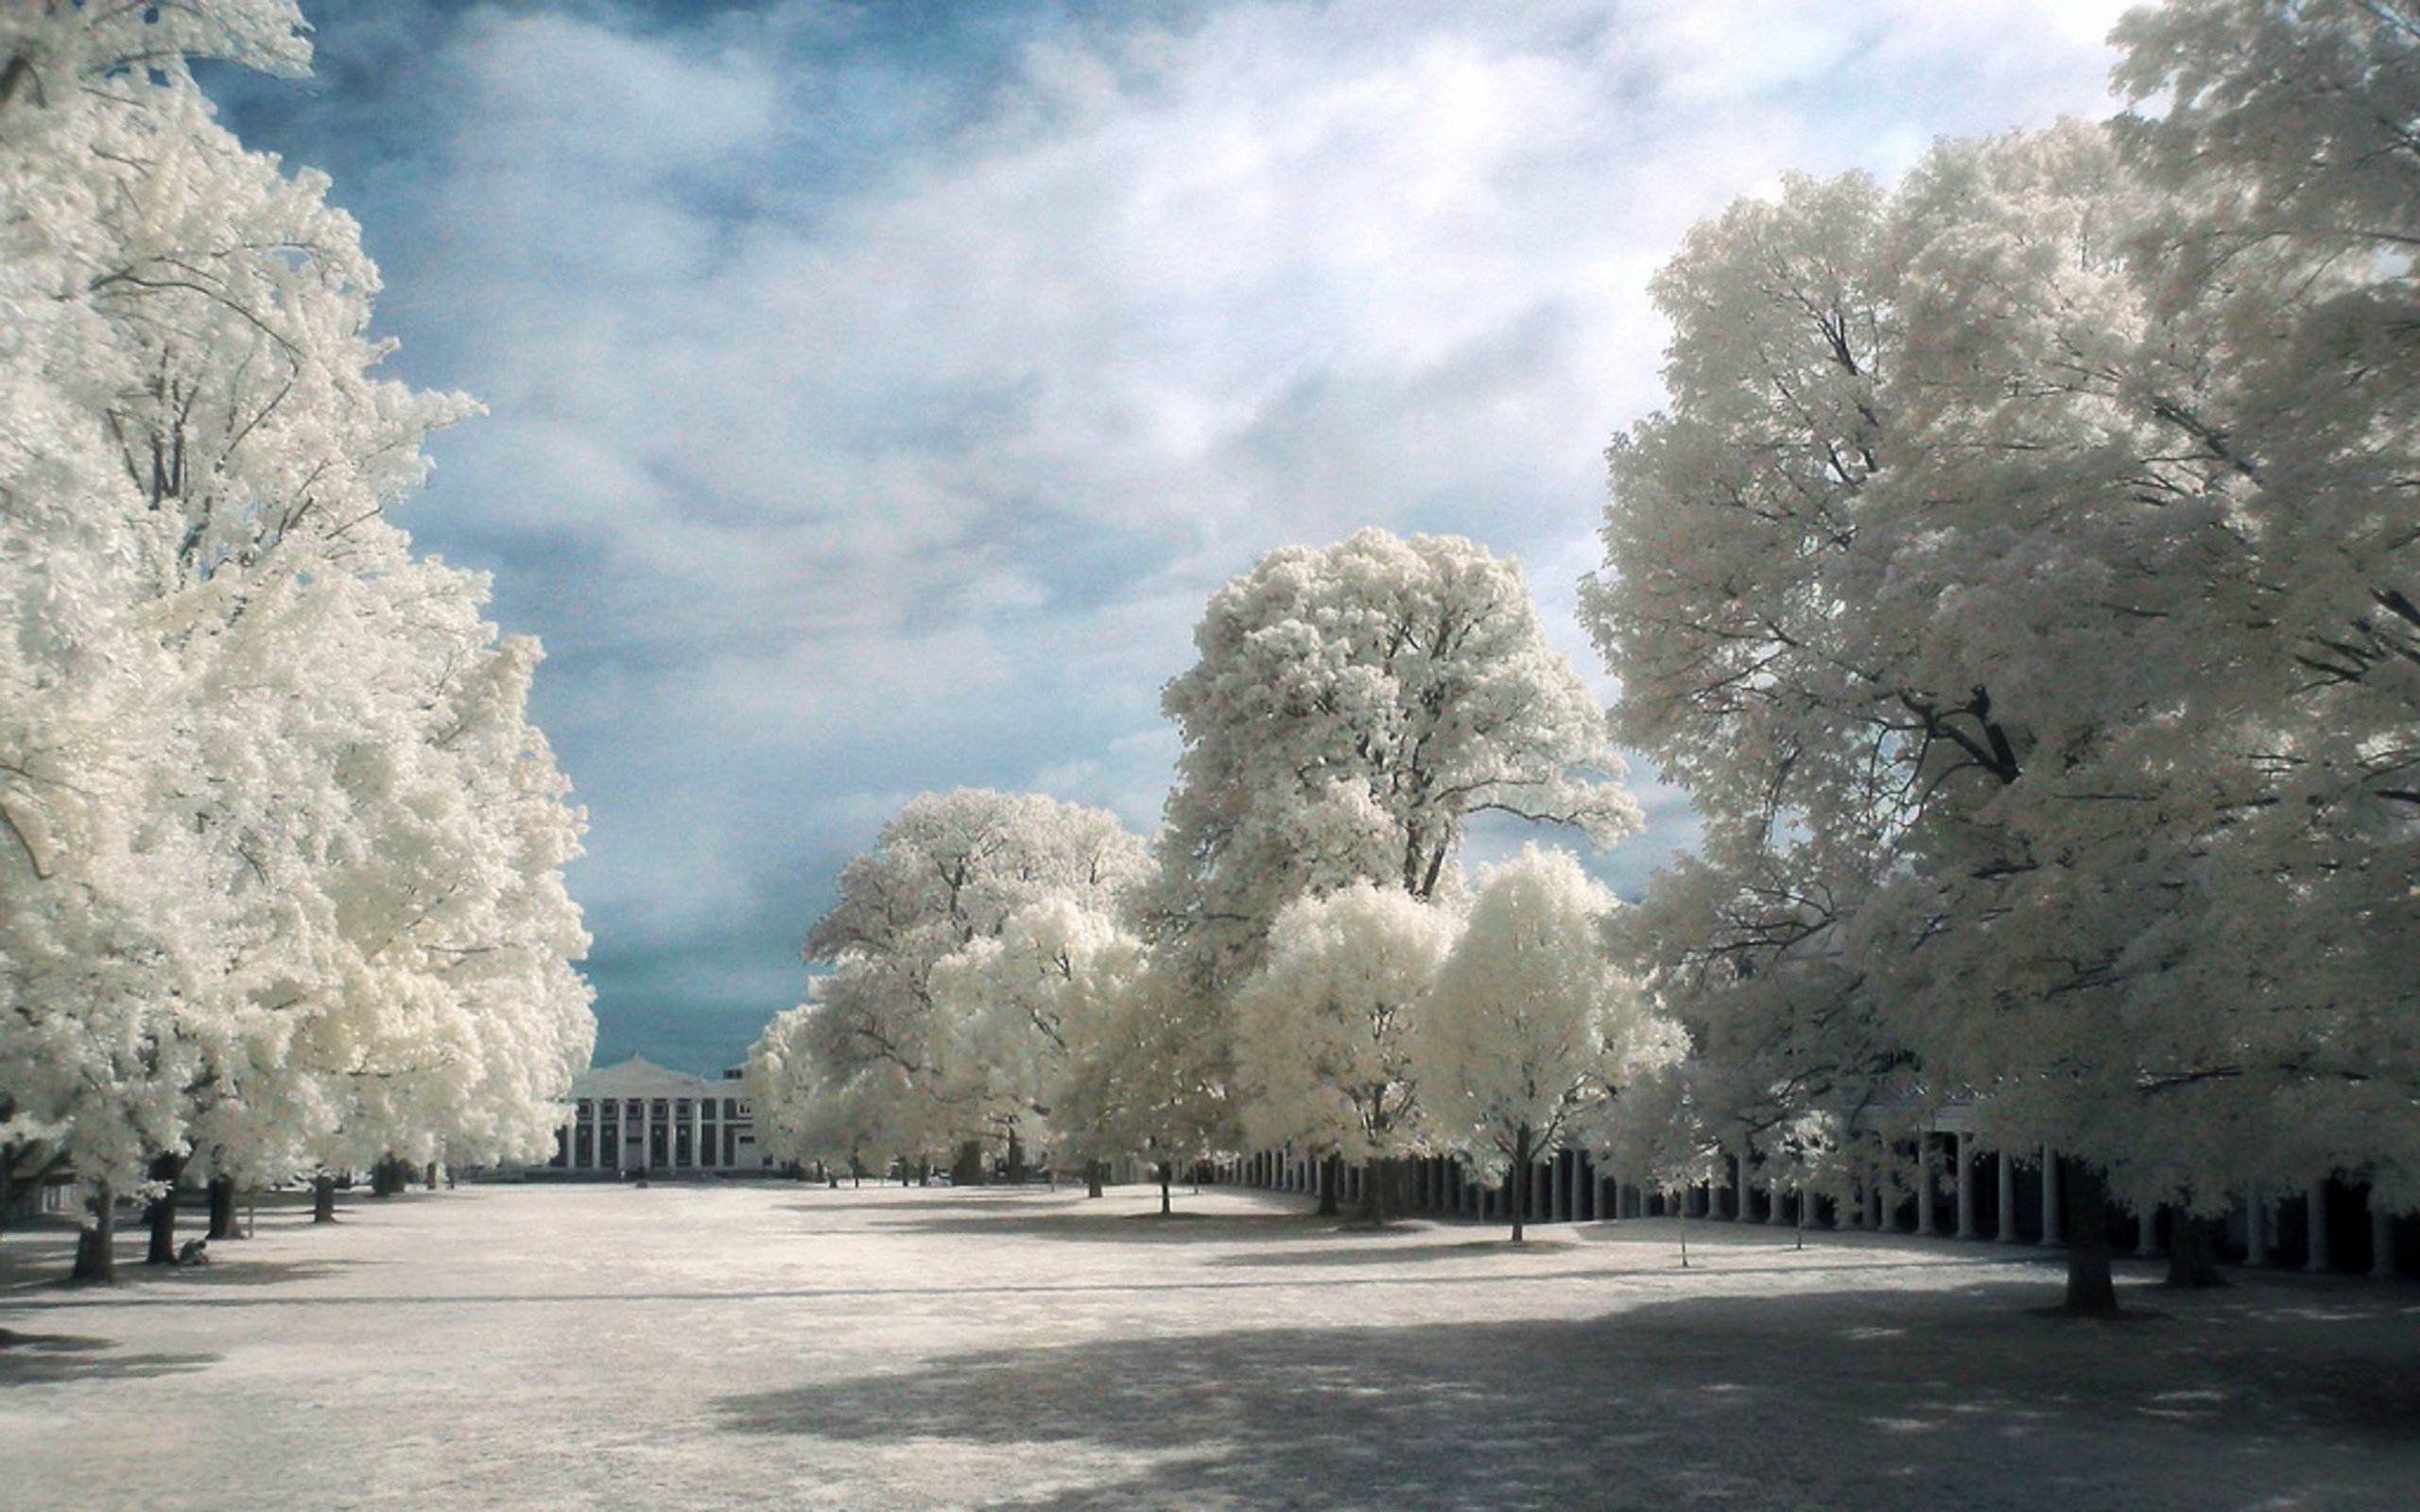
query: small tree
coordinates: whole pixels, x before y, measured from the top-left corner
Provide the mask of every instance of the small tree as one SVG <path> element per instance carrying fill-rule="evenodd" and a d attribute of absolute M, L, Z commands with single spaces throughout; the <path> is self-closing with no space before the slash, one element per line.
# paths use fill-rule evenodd
<path fill-rule="evenodd" d="M 1510 1173 L 1512 1240 L 1523 1240 L 1534 1161 L 1561 1148 L 1583 1110 L 1643 1069 L 1676 1057 L 1679 1038 L 1616 970 L 1606 948 L 1605 926 L 1616 902 L 1567 852 L 1531 848 L 1511 862 L 1483 871 L 1468 923 L 1443 965 L 1413 1040 L 1413 1073 L 1442 1137 L 1465 1144 L 1484 1166 Z"/>
<path fill-rule="evenodd" d="M 1358 883 L 1325 897 L 1299 899 L 1280 913 L 1272 930 L 1269 961 L 1239 993 L 1236 1006 L 1237 1076 L 1244 1131 L 1254 1145 L 1294 1144 L 1322 1158 L 1364 1161 L 1364 1211 L 1373 1223 L 1387 1216 L 1382 1160 L 1417 1149 L 1422 1130 L 1410 1057 L 1414 1024 L 1454 939 L 1457 916 L 1395 887 Z"/>

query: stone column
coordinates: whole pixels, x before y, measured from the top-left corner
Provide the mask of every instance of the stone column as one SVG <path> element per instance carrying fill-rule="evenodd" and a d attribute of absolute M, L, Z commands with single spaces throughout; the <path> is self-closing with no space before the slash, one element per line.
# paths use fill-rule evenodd
<path fill-rule="evenodd" d="M 2306 1191 L 2307 1212 L 2308 1258 L 2305 1270 L 2315 1273 L 2332 1270 L 2333 1263 L 2328 1225 L 2327 1181 L 2324 1177 L 2308 1184 Z"/>
<path fill-rule="evenodd" d="M 1971 1133 L 1961 1132 L 1954 1136 L 1957 1163 L 1956 1179 L 1957 1222 L 1956 1237 L 1970 1240 L 1976 1237 L 1976 1221 L 1974 1181 L 1974 1160 Z"/>
<path fill-rule="evenodd" d="M 2248 1183 L 2245 1199 L 2246 1211 L 2247 1265 L 2256 1267 L 2266 1266 L 2271 1263 L 2270 1243 L 2271 1236 L 2268 1200 L 2260 1183 Z"/>
<path fill-rule="evenodd" d="M 2017 1226 L 2017 1191 L 2015 1163 L 2012 1153 L 2004 1148 L 1996 1153 L 1997 1241 L 2003 1243 L 2018 1243 L 2020 1238 Z"/>
<path fill-rule="evenodd" d="M 1928 1132 L 1918 1136 L 1919 1157 L 1917 1176 L 1916 1231 L 1919 1235 L 1931 1236 L 1936 1233 L 1934 1208 L 1937 1154 L 1934 1137 Z"/>
<path fill-rule="evenodd" d="M 2157 1236 L 2157 1220 L 2159 1208 L 2152 1207 L 2138 1214 L 2138 1238 L 2135 1252 L 2135 1258 L 2154 1258 L 2158 1252 Z"/>
<path fill-rule="evenodd" d="M 1786 1195 L 1778 1171 L 1768 1177 L 1765 1184 L 1768 1203 L 1768 1211 L 1766 1221 L 1768 1227 L 1788 1227 L 1788 1217 L 1785 1211 Z"/>
<path fill-rule="evenodd" d="M 2384 1280 L 2394 1278 L 2396 1274 L 2394 1248 L 2394 1215 L 2380 1208 L 2374 1189 L 2371 1200 L 2371 1226 L 2373 1259 L 2370 1274 L 2373 1278 Z"/>
<path fill-rule="evenodd" d="M 1736 1223 L 1746 1224 L 1752 1221 L 1752 1177 L 1747 1154 L 1743 1151 L 1733 1157 L 1736 1173 L 1735 1191 L 1737 1198 L 1737 1210 L 1734 1215 Z"/>
<path fill-rule="evenodd" d="M 2064 1224 L 2061 1201 L 2058 1160 L 2054 1150 L 2046 1143 L 2042 1151 L 2042 1165 L 2043 1231 L 2039 1244 L 2045 1247 L 2061 1246 L 2064 1242 Z"/>

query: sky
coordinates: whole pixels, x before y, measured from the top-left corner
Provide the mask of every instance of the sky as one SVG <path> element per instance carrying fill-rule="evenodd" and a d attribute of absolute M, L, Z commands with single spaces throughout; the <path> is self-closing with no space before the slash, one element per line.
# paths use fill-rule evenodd
<path fill-rule="evenodd" d="M 1664 328 L 1646 287 L 1690 225 L 1797 172 L 1898 175 L 1933 141 L 2106 115 L 2113 0 L 1597 0 L 1593 2 L 707 0 L 305 0 L 317 71 L 299 82 L 210 69 L 203 82 L 246 144 L 327 173 L 384 275 L 375 326 L 399 343 L 387 370 L 487 406 L 432 441 L 433 484 L 395 512 L 424 551 L 493 574 L 493 618 L 547 646 L 532 706 L 588 814 L 587 854 L 567 874 L 593 934 L 600 1064 L 633 1053 L 693 1071 L 736 1063 L 769 1017 L 805 995 L 800 947 L 846 861 L 916 792 L 964 785 L 1032 790 L 1114 809 L 1140 833 L 1155 827 L 1179 747 L 1158 693 L 1192 662 L 1190 632 L 1209 593 L 1276 545 L 1335 541 L 1363 526 L 1463 535 L 1521 562 L 1551 638 L 1609 700 L 1617 694 L 1573 614 L 1578 581 L 1599 567 L 1604 445 L 1658 403 Z M 1695 833 L 1685 797 L 1636 768 L 1649 827 L 1590 864 L 1630 896 Z M 1500 829 L 1473 836 L 1473 860 L 1519 843 Z"/>

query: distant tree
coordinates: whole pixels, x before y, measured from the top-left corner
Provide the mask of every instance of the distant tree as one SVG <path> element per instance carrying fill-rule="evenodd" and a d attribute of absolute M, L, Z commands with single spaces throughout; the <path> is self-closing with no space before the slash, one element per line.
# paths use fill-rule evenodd
<path fill-rule="evenodd" d="M 1113 1153 L 1136 1154 L 1157 1168 L 1163 1216 L 1171 1212 L 1170 1185 L 1181 1164 L 1208 1155 L 1228 1144 L 1231 1108 L 1228 1082 L 1232 1075 L 1215 1005 L 1149 962 L 1140 971 L 1112 978 L 1088 1013 L 1069 1025 L 1070 1074 L 1059 1106 L 1066 1126 L 1080 1131 L 1081 1147 L 1098 1158 Z"/>
<path fill-rule="evenodd" d="M 1638 1074 L 1678 1055 L 1678 1040 L 1612 963 L 1604 932 L 1616 901 L 1568 853 L 1528 848 L 1512 861 L 1483 870 L 1466 925 L 1439 971 L 1430 1004 L 1415 1022 L 1410 1068 L 1442 1140 L 1469 1151 L 1482 1169 L 1508 1175 L 1513 1241 L 1523 1240 L 1535 1163 L 1564 1146 L 1597 1102 Z"/>
<path fill-rule="evenodd" d="M 976 939 L 934 966 L 931 988 L 938 1012 L 954 1029 L 942 1058 L 952 1100 L 987 1109 L 987 1118 L 1021 1137 L 1028 1146 L 1047 1146 L 1057 1159 L 1081 1160 L 1091 1194 L 1100 1195 L 1101 1160 L 1115 1153 L 1115 1131 L 1080 1121 L 1075 1080 L 1146 969 L 1141 942 L 1109 918 L 1065 894 L 1053 894 L 1017 909 L 995 936 Z"/>
<path fill-rule="evenodd" d="M 812 1012 L 801 1022 L 807 1056 L 832 1090 L 867 1078 L 903 1093 L 898 1106 L 885 1110 L 885 1124 L 920 1148 L 963 1143 L 998 1130 L 999 1103 L 952 1071 L 952 1049 L 962 1026 L 944 1017 L 932 990 L 937 964 L 976 940 L 995 937 L 1018 909 L 1046 898 L 1064 897 L 1092 911 L 1112 915 L 1150 868 L 1149 853 L 1111 813 L 1033 795 L 959 789 L 917 797 L 885 826 L 874 846 L 849 863 L 839 878 L 838 898 L 813 928 L 804 954 L 833 968 L 816 983 Z"/>
<path fill-rule="evenodd" d="M 1375 886 L 1365 881 L 1322 897 L 1301 897 L 1280 911 L 1271 932 L 1268 960 L 1237 994 L 1235 1010 L 1236 1079 L 1244 1132 L 1255 1146 L 1293 1146 L 1319 1159 L 1364 1161 L 1364 1209 L 1374 1222 L 1387 1216 L 1383 1161 L 1420 1149 L 1425 1134 L 1410 1050 L 1416 1024 L 1458 929 L 1459 917 L 1445 905 L 1421 902 L 1396 886 Z"/>

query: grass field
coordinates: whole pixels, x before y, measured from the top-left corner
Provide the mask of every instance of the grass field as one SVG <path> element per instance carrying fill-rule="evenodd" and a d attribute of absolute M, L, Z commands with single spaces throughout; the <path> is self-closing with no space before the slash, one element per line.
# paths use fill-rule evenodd
<path fill-rule="evenodd" d="M 1496 1229 L 1418 1221 L 1376 1233 L 1310 1217 L 1297 1198 L 1209 1190 L 1163 1221 L 1142 1188 L 1088 1202 L 1078 1192 L 665 1185 L 483 1187 L 352 1203 L 333 1228 L 280 1204 L 208 1268 L 149 1273 L 130 1234 L 115 1289 L 67 1289 L 65 1229 L 13 1230 L 0 1246 L 0 1504 L 13 1512 L 155 1508 L 1461 1508 L 2050 1509 L 2054 1512 L 2420 1508 L 2420 1287 L 2263 1275 L 2219 1294 L 2171 1295 L 2131 1276 L 2127 1322 L 2085 1325 L 2048 1316 L 2059 1272 L 2030 1249 L 1841 1235 L 1661 1220 L 1546 1228 L 1517 1250 Z"/>

